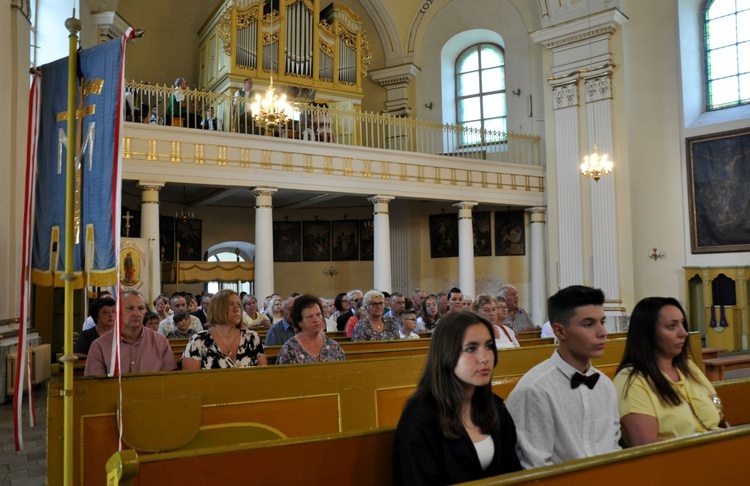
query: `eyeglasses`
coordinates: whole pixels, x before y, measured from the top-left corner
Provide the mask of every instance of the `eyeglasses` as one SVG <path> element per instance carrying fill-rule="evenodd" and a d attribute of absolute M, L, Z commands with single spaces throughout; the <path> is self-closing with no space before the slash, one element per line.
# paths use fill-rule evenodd
<path fill-rule="evenodd" d="M 157 307 L 162 306 L 162 307 L 166 305 L 164 302 L 158 302 L 155 304 Z"/>
<path fill-rule="evenodd" d="M 508 310 L 509 307 L 507 306 L 498 306 L 497 309 L 500 310 Z"/>
<path fill-rule="evenodd" d="M 373 306 L 384 306 L 384 302 L 371 302 L 370 305 Z"/>

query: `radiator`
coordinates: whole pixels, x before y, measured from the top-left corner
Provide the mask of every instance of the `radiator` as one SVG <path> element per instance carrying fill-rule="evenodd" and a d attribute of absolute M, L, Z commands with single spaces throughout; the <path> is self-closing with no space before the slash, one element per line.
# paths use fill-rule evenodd
<path fill-rule="evenodd" d="M 33 385 L 39 384 L 45 382 L 50 378 L 51 348 L 49 344 L 34 346 L 29 348 L 29 352 L 31 357 L 31 380 Z M 7 354 L 6 379 L 6 392 L 9 396 L 14 393 L 15 376 L 17 363 L 17 351 Z M 25 378 L 23 389 L 27 390 L 27 382 Z"/>

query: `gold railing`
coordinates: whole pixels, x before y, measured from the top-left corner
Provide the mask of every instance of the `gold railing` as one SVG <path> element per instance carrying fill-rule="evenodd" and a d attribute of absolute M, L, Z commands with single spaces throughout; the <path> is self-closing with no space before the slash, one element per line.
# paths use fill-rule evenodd
<path fill-rule="evenodd" d="M 211 106 L 217 120 L 211 124 L 212 128 L 230 132 L 274 136 L 354 146 L 385 149 L 536 166 L 541 165 L 540 136 L 475 129 L 460 126 L 366 112 L 345 111 L 311 103 L 290 102 L 293 112 L 287 124 L 270 129 L 256 124 L 250 112 L 243 109 L 253 103 L 251 98 L 234 98 L 230 95 L 187 89 L 182 91 L 183 103 L 174 102 L 175 87 L 127 83 L 126 121 L 194 128 L 206 128 L 206 112 Z"/>

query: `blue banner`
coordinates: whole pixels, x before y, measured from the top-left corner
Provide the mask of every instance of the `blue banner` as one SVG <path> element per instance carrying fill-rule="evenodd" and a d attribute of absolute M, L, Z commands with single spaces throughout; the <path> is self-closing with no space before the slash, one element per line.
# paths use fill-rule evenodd
<path fill-rule="evenodd" d="M 76 158 L 75 199 L 77 203 L 75 233 L 71 238 L 75 245 L 75 273 L 85 277 L 76 281 L 75 287 L 112 285 L 116 283 L 115 223 L 119 217 L 119 205 L 115 204 L 118 189 L 118 141 L 121 116 L 123 44 L 121 38 L 79 52 L 79 75 L 76 91 L 76 138 L 73 142 Z M 37 164 L 38 173 L 35 200 L 35 229 L 32 259 L 32 282 L 47 286 L 63 286 L 65 244 L 69 236 L 65 234 L 65 221 L 67 137 L 68 58 L 41 66 L 41 91 Z"/>

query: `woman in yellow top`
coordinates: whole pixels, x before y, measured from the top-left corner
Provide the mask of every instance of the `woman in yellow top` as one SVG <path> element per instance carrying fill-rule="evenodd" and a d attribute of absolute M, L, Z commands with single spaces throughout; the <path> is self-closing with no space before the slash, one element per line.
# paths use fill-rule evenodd
<path fill-rule="evenodd" d="M 685 311 L 675 298 L 652 297 L 641 300 L 632 311 L 624 354 L 614 381 L 618 396 L 623 436 L 629 446 L 636 446 L 717 429 L 722 419 L 719 402 L 714 388 L 696 365 L 690 360 L 691 352 L 688 336 Z"/>

